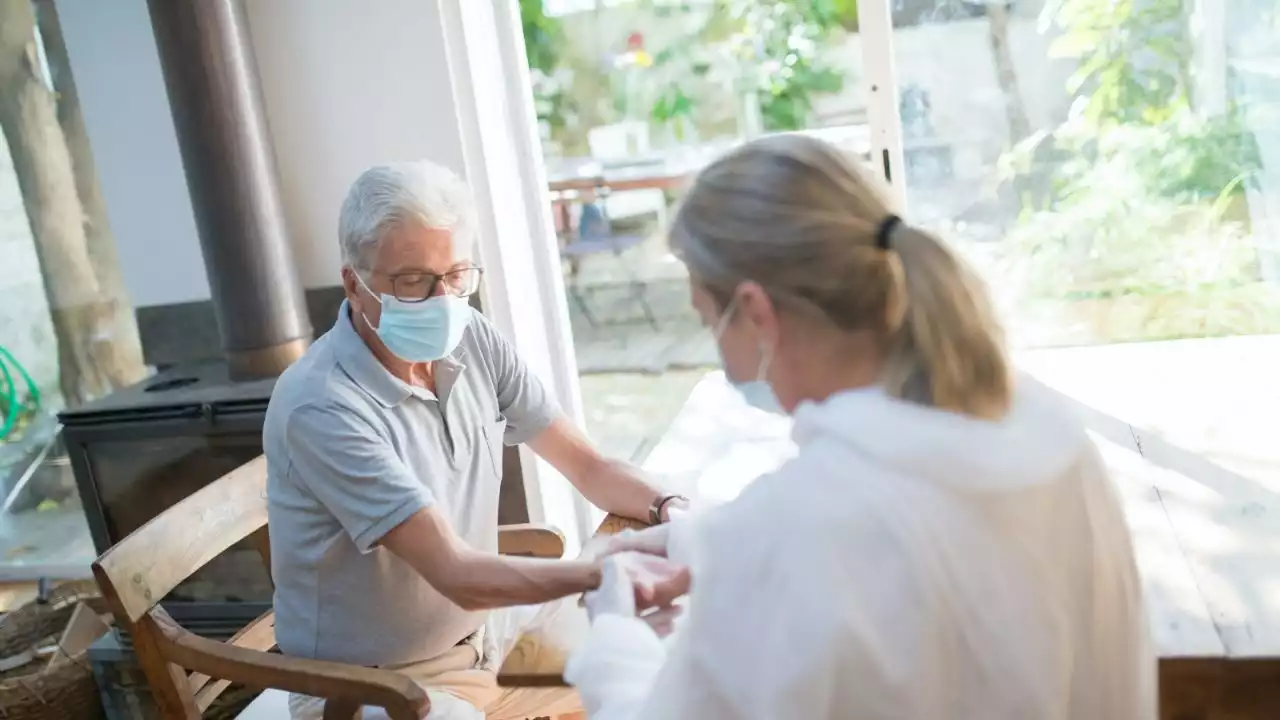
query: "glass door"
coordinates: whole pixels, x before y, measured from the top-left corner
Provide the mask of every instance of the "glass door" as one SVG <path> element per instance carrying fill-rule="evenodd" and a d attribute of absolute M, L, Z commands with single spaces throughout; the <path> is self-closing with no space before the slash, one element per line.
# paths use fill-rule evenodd
<path fill-rule="evenodd" d="M 862 0 L 865 37 L 869 18 L 893 29 L 891 50 L 864 55 L 868 80 L 888 78 L 896 94 L 873 120 L 897 114 L 896 135 L 873 128 L 873 136 L 900 143 L 898 183 L 911 219 L 951 241 L 984 271 L 1001 307 L 1022 366 L 1089 408 L 1131 427 L 1134 447 L 1165 443 L 1173 457 L 1185 453 L 1247 478 L 1280 482 L 1280 451 L 1266 436 L 1280 422 L 1280 185 L 1280 31 L 1277 6 L 1268 0 Z"/>

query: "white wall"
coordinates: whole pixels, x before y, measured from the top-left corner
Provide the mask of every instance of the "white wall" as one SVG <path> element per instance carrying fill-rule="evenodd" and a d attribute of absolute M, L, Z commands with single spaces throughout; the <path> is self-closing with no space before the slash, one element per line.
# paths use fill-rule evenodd
<path fill-rule="evenodd" d="M 338 211 L 348 186 L 362 170 L 379 162 L 428 158 L 462 172 L 463 159 L 447 65 L 438 3 L 434 0 L 380 0 L 371 3 L 348 0 L 245 0 L 279 172 L 281 192 L 301 280 L 308 288 L 338 285 L 339 259 L 336 235 Z"/>
<path fill-rule="evenodd" d="M 126 283 L 132 302 L 139 307 L 207 299 L 210 295 L 192 211 L 145 0 L 55 0 L 59 15 Z"/>
<path fill-rule="evenodd" d="M 338 285 L 337 213 L 348 184 L 365 168 L 378 162 L 427 157 L 462 171 L 462 158 L 442 39 L 438 3 L 433 0 L 246 0 L 246 11 L 262 84 L 266 114 L 276 154 L 283 204 L 301 280 L 309 288 Z M 208 299 L 210 293 L 145 0 L 56 0 L 129 292 L 138 307 Z"/>

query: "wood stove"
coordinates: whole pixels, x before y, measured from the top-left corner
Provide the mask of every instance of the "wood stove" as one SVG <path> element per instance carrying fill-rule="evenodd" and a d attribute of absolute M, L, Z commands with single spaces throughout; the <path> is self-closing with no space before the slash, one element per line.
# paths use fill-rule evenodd
<path fill-rule="evenodd" d="M 172 367 L 143 382 L 60 415 L 64 439 L 96 550 L 100 553 L 178 501 L 262 453 L 262 425 L 275 378 L 232 382 L 225 361 Z M 185 583 L 178 586 L 162 604 L 177 621 L 194 632 L 213 637 L 228 636 L 270 607 L 272 591 L 267 571 L 257 550 L 246 543 L 229 549 Z"/>

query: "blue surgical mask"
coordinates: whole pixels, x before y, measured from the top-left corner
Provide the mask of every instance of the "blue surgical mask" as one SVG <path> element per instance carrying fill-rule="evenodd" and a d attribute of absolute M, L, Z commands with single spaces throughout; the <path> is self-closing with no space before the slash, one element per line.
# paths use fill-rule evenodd
<path fill-rule="evenodd" d="M 450 355 L 458 345 L 472 317 L 472 311 L 466 298 L 449 295 L 434 296 L 420 302 L 404 302 L 391 295 L 373 293 L 357 274 L 357 279 L 366 290 L 377 298 L 381 306 L 380 322 L 375 331 L 379 338 L 394 355 L 408 362 L 432 362 Z M 362 314 L 367 324 L 373 324 Z"/>
<path fill-rule="evenodd" d="M 723 351 L 720 351 L 722 368 L 727 379 L 740 394 L 748 404 L 771 414 L 782 415 L 787 414 L 767 380 L 767 373 L 773 357 L 773 349 L 761 343 L 759 348 L 761 357 L 756 379 L 747 381 L 738 381 L 730 376 L 724 362 Z M 713 334 L 718 346 L 721 338 L 738 306 L 736 296 L 729 304 L 718 322 Z"/>

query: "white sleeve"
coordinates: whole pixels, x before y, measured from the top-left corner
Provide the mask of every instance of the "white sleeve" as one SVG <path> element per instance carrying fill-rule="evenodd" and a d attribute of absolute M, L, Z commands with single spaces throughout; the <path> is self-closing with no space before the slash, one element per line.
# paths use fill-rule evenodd
<path fill-rule="evenodd" d="M 698 523 L 701 518 L 708 514 L 710 508 L 706 506 L 696 506 L 672 519 L 665 526 L 667 534 L 667 557 L 671 560 L 687 567 L 694 568 L 700 565 L 696 544 Z"/>
<path fill-rule="evenodd" d="M 592 625 L 585 642 L 566 663 L 565 676 L 569 683 L 578 689 L 586 714 L 593 720 L 631 720 L 642 717 L 640 710 L 667 656 L 662 642 L 648 625 L 636 618 L 602 614 Z"/>
<path fill-rule="evenodd" d="M 822 688 L 829 659 L 825 655 L 830 644 L 805 595 L 806 588 L 796 588 L 794 579 L 776 572 L 781 543 L 760 531 L 757 523 L 735 532 L 720 521 L 729 518 L 704 516 L 697 525 L 695 557 L 716 559 L 714 563 L 698 562 L 694 567 L 694 589 L 689 602 L 689 615 L 666 645 L 639 619 L 602 616 L 593 624 L 586 643 L 571 659 L 565 675 L 579 691 L 591 720 L 639 720 L 644 717 L 677 720 L 777 717 L 824 717 L 832 694 L 812 691 L 815 681 Z"/>

